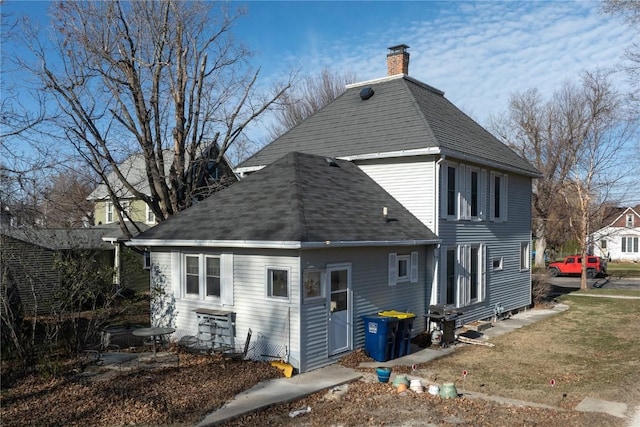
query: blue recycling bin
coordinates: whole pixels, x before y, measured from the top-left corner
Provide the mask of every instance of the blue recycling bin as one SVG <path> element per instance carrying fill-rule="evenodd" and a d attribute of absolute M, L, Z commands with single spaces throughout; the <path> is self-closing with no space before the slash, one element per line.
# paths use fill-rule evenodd
<path fill-rule="evenodd" d="M 398 325 L 395 340 L 392 358 L 401 357 L 410 354 L 413 324 L 415 317 L 414 313 L 391 310 L 378 313 L 380 316 L 394 318 L 398 319 Z"/>
<path fill-rule="evenodd" d="M 362 315 L 364 323 L 365 337 L 365 350 L 368 355 L 375 360 L 380 362 L 384 362 L 394 358 L 395 348 L 395 340 L 398 329 L 399 319 L 390 317 L 375 315 Z"/>

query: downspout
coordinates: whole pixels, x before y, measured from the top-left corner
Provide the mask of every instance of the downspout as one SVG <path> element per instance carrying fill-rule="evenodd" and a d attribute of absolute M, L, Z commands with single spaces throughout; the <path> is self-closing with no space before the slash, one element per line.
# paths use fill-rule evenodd
<path fill-rule="evenodd" d="M 120 288 L 121 270 L 120 254 L 121 252 L 121 243 L 116 240 L 111 242 L 115 249 L 114 258 L 114 269 L 113 282 L 118 290 Z"/>

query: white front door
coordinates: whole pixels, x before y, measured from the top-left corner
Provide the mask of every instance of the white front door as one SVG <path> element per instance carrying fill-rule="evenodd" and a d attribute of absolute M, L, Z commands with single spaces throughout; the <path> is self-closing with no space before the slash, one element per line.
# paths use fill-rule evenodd
<path fill-rule="evenodd" d="M 350 296 L 351 290 L 351 264 L 340 264 L 327 266 L 327 292 L 329 301 L 328 328 L 328 352 L 330 356 L 346 351 L 351 350 L 352 319 L 351 300 Z"/>

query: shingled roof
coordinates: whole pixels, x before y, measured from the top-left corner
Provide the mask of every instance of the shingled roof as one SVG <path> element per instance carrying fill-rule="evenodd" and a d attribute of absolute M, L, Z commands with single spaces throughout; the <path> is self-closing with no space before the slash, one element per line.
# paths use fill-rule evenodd
<path fill-rule="evenodd" d="M 257 168 L 267 165 L 291 151 L 295 151 L 347 159 L 367 155 L 371 156 L 392 157 L 409 151 L 430 149 L 433 154 L 438 153 L 532 176 L 538 176 L 539 172 L 528 162 L 496 138 L 445 98 L 443 92 L 405 75 L 398 75 L 373 81 L 350 85 L 344 93 L 329 104 L 240 164 L 238 170 Z M 361 99 L 360 92 L 366 88 L 371 88 L 375 94 L 367 99 Z"/>
<path fill-rule="evenodd" d="M 132 245 L 147 246 L 236 246 L 259 247 L 312 247 L 334 245 L 378 245 L 435 243 L 439 239 L 426 226 L 355 165 L 347 161 L 335 160 L 320 156 L 291 152 L 270 165 L 142 233 L 132 240 Z M 385 207 L 388 213 L 387 219 L 382 215 Z"/>

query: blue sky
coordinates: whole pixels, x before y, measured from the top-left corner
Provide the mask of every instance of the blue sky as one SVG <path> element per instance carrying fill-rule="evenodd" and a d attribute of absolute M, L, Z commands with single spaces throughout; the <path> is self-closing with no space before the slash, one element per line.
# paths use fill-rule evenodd
<path fill-rule="evenodd" d="M 247 5 L 247 14 L 238 23 L 233 33 L 254 52 L 253 65 L 262 67 L 262 81 L 267 83 L 296 69 L 303 73 L 313 73 L 325 67 L 356 73 L 359 80 L 367 80 L 385 76 L 387 47 L 407 43 L 411 55 L 409 75 L 444 91 L 447 98 L 483 125 L 491 114 L 497 114 L 506 110 L 509 94 L 536 87 L 544 94 L 550 94 L 568 79 L 577 80 L 581 71 L 598 67 L 610 67 L 622 61 L 624 50 L 632 43 L 633 33 L 617 19 L 600 13 L 598 1 L 444 1 L 252 1 L 248 2 L 229 2 L 231 6 Z M 43 19 L 49 2 L 4 0 L 2 10 L 19 16 L 24 13 Z M 625 87 L 625 75 L 619 74 L 613 78 L 621 88 Z"/>
<path fill-rule="evenodd" d="M 549 96 L 567 80 L 578 81 L 581 71 L 614 66 L 623 60 L 624 52 L 631 44 L 634 34 L 619 19 L 600 13 L 600 3 L 593 1 L 445 1 L 252 1 L 248 2 L 229 2 L 230 6 L 247 5 L 247 15 L 240 19 L 234 31 L 235 36 L 254 52 L 253 65 L 262 67 L 262 82 L 266 85 L 296 69 L 305 74 L 318 72 L 324 67 L 355 73 L 360 81 L 385 77 L 387 47 L 399 44 L 409 44 L 410 59 L 409 75 L 445 92 L 447 98 L 481 124 L 487 125 L 490 115 L 505 112 L 510 94 L 535 87 L 545 96 Z M 6 0 L 2 4 L 2 13 L 25 14 L 43 19 L 49 2 Z M 612 78 L 620 90 L 626 90 L 626 76 L 620 72 Z"/>

